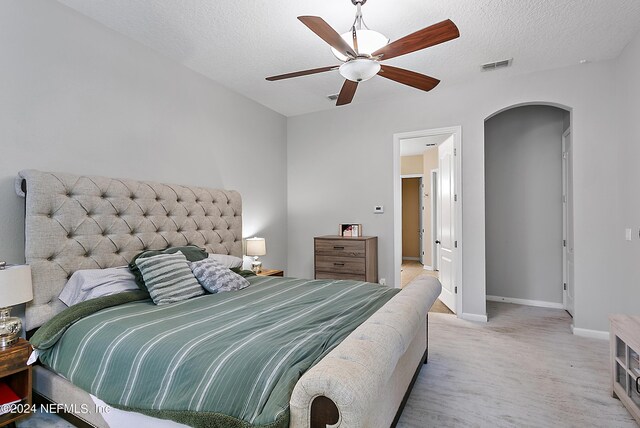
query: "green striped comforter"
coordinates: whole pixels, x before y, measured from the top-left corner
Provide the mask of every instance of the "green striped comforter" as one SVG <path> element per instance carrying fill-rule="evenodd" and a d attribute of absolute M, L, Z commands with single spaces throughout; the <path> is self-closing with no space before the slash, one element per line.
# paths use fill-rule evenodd
<path fill-rule="evenodd" d="M 50 331 L 58 328 L 55 317 L 46 335 L 54 339 L 40 338 L 47 348 L 38 350 L 42 362 L 78 386 L 113 406 L 200 427 L 239 427 L 258 426 L 283 427 L 288 425 L 288 403 L 294 386 L 302 374 L 317 362 L 394 295 L 398 290 L 373 284 L 353 281 L 311 280 L 271 277 L 250 277 L 251 286 L 243 290 L 203 296 L 173 304 L 157 306 L 147 299 L 112 306 L 90 314 L 72 322 L 57 322 L 60 327 L 58 333 Z"/>

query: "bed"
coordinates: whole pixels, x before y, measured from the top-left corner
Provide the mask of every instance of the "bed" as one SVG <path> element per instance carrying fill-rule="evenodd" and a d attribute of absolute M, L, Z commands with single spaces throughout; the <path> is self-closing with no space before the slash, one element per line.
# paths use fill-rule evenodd
<path fill-rule="evenodd" d="M 194 244 L 210 253 L 242 256 L 242 199 L 237 192 L 139 181 L 25 170 L 19 173 L 16 183 L 16 191 L 26 199 L 25 222 L 25 256 L 32 269 L 34 298 L 26 307 L 26 329 L 32 332 L 65 310 L 65 305 L 56 298 L 73 272 L 84 269 L 101 269 L 125 265 L 141 251 Z M 286 424 L 291 427 L 368 427 L 389 426 L 395 424 L 413 383 L 427 355 L 427 312 L 441 291 L 439 281 L 429 277 L 419 277 L 401 291 L 386 297 L 380 307 L 373 308 L 360 320 L 355 320 L 357 327 L 326 348 L 320 359 L 301 371 L 288 399 Z M 151 412 L 112 408 L 108 415 L 95 410 L 106 403 L 101 398 L 74 384 L 45 365 L 34 366 L 34 393 L 41 399 L 84 410 L 73 414 L 75 423 L 98 427 L 130 425 L 147 426 L 182 426 L 179 422 L 191 423 L 190 419 L 171 418 Z M 351 284 L 332 282 L 370 293 L 374 288 L 384 295 L 388 292 L 371 284 Z M 284 278 L 282 287 L 299 286 L 302 291 L 309 281 Z M 262 284 L 249 287 L 256 293 L 267 289 Z M 116 380 L 105 376 L 99 381 L 107 384 Z M 134 302 L 127 305 L 141 307 L 145 302 Z M 336 284 L 330 283 L 325 288 L 330 291 Z M 271 426 L 264 421 L 254 426 Z M 257 277 L 254 282 L 267 281 Z M 330 293 L 340 293 L 338 288 Z M 216 426 L 226 426 L 218 421 Z"/>

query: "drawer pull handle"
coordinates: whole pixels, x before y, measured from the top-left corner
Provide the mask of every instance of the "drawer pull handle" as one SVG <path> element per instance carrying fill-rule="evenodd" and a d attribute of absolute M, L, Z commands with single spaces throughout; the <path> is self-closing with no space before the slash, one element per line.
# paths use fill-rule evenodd
<path fill-rule="evenodd" d="M 640 384 L 639 386 L 640 377 L 637 377 L 635 382 L 636 390 L 638 393 L 639 395 L 640 393 Z"/>
<path fill-rule="evenodd" d="M 344 250 L 345 247 L 343 246 L 334 246 L 333 249 L 336 250 Z"/>
<path fill-rule="evenodd" d="M 343 266 L 346 264 L 342 263 L 335 263 L 334 261 L 334 266 Z"/>

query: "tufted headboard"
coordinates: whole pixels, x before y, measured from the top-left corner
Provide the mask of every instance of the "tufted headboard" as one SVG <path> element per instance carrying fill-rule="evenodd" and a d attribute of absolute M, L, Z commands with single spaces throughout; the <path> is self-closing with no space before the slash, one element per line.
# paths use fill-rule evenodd
<path fill-rule="evenodd" d="M 196 245 L 212 253 L 242 256 L 242 233 L 241 198 L 239 192 L 129 180 L 24 170 L 20 172 L 16 181 L 16 192 L 26 198 L 25 223 L 25 257 L 32 270 L 34 299 L 26 306 L 26 329 L 31 330 L 41 325 L 66 307 L 57 298 L 69 277 L 77 270 L 114 267 L 125 265 L 138 253 L 147 249 L 163 249 L 170 246 Z"/>

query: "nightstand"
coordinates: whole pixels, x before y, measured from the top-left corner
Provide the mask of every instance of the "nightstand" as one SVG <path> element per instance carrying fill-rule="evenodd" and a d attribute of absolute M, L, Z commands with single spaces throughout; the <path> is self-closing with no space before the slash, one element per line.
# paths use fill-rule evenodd
<path fill-rule="evenodd" d="M 26 364 L 32 350 L 29 342 L 21 338 L 17 343 L 10 347 L 0 351 L 0 382 L 4 382 L 22 400 L 15 405 L 18 412 L 11 412 L 0 415 L 0 426 L 4 426 L 21 419 L 29 415 L 32 404 L 32 375 L 31 366 Z"/>
<path fill-rule="evenodd" d="M 259 273 L 256 275 L 261 276 L 277 276 L 282 277 L 284 276 L 284 272 L 283 270 L 269 269 L 264 269 Z"/>

